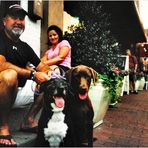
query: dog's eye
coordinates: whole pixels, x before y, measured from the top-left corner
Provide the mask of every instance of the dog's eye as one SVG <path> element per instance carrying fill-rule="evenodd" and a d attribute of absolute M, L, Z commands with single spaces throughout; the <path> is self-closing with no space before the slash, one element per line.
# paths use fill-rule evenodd
<path fill-rule="evenodd" d="M 64 88 L 63 93 L 65 96 L 66 94 L 66 90 Z"/>
<path fill-rule="evenodd" d="M 88 77 L 86 79 L 89 85 L 91 83 L 91 79 L 92 78 Z"/>
<path fill-rule="evenodd" d="M 79 74 L 74 74 L 74 78 L 80 78 L 82 76 Z"/>
<path fill-rule="evenodd" d="M 76 82 L 80 80 L 80 77 L 76 76 L 78 77 L 74 77 L 73 81 L 74 79 L 74 82 Z"/>

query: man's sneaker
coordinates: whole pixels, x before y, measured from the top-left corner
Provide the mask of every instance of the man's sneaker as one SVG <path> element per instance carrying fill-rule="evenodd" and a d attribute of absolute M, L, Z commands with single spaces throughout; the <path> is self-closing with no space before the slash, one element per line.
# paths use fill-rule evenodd
<path fill-rule="evenodd" d="M 138 92 L 136 91 L 134 91 L 133 94 L 138 94 Z"/>

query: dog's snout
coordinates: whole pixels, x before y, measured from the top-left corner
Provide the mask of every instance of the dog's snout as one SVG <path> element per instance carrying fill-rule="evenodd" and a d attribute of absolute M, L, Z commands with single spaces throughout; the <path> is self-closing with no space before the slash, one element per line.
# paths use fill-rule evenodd
<path fill-rule="evenodd" d="M 87 80 L 86 79 L 82 77 L 80 80 L 80 86 L 79 84 L 80 89 L 87 89 Z"/>
<path fill-rule="evenodd" d="M 80 84 L 80 89 L 86 89 L 86 85 L 84 84 Z"/>
<path fill-rule="evenodd" d="M 81 94 L 85 94 L 88 90 L 87 80 L 85 78 L 81 77 L 79 87 L 79 93 Z"/>
<path fill-rule="evenodd" d="M 81 94 L 85 94 L 87 91 L 87 89 L 85 88 L 79 88 L 79 93 Z"/>
<path fill-rule="evenodd" d="M 58 92 L 59 94 L 63 94 L 64 89 L 62 88 L 58 88 Z"/>
<path fill-rule="evenodd" d="M 66 95 L 66 90 L 63 88 L 57 88 L 54 93 L 55 96 L 61 96 L 59 97 L 64 96 Z"/>

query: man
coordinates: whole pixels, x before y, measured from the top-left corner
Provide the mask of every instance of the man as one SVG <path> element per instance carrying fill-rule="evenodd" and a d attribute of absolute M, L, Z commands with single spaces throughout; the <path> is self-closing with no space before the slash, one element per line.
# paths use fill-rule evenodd
<path fill-rule="evenodd" d="M 128 49 L 127 48 L 126 52 L 129 57 L 129 81 L 130 85 L 129 83 L 130 87 L 130 92 L 136 94 L 138 94 L 137 90 L 135 89 L 136 79 L 136 74 L 138 66 L 138 62 L 136 57 L 132 55 L 130 50 Z"/>
<path fill-rule="evenodd" d="M 25 84 L 27 79 L 30 79 L 35 81 L 39 84 L 49 79 L 49 78 L 45 71 L 48 69 L 40 60 L 37 56 L 33 50 L 28 44 L 24 42 L 19 39 L 20 35 L 24 32 L 25 26 L 25 17 L 28 13 L 22 8 L 18 5 L 13 5 L 8 8 L 8 9 L 4 16 L 3 20 L 4 28 L 5 29 L 0 32 L 0 146 L 16 146 L 16 142 L 10 134 L 10 131 L 8 123 L 8 117 L 10 113 L 11 109 L 14 104 L 17 97 L 19 96 L 19 98 L 21 102 L 23 98 L 23 95 L 22 98 L 19 95 L 19 92 L 18 87 L 23 87 Z M 28 62 L 32 63 L 35 67 L 36 71 L 32 71 L 27 69 L 26 66 Z"/>

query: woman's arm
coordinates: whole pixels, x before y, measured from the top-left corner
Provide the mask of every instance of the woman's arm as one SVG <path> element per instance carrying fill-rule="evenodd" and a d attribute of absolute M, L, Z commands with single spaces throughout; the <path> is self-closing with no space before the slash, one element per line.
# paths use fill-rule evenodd
<path fill-rule="evenodd" d="M 49 59 L 47 59 L 47 55 L 43 56 L 43 60 L 42 58 L 43 63 L 48 65 L 49 66 L 58 64 L 63 61 L 66 57 L 70 50 L 70 48 L 66 46 L 64 46 L 60 48 L 60 51 L 58 56 L 52 59 L 47 60 Z"/>
<path fill-rule="evenodd" d="M 41 63 L 42 61 L 43 63 L 48 60 L 48 54 L 46 52 L 41 59 Z"/>

